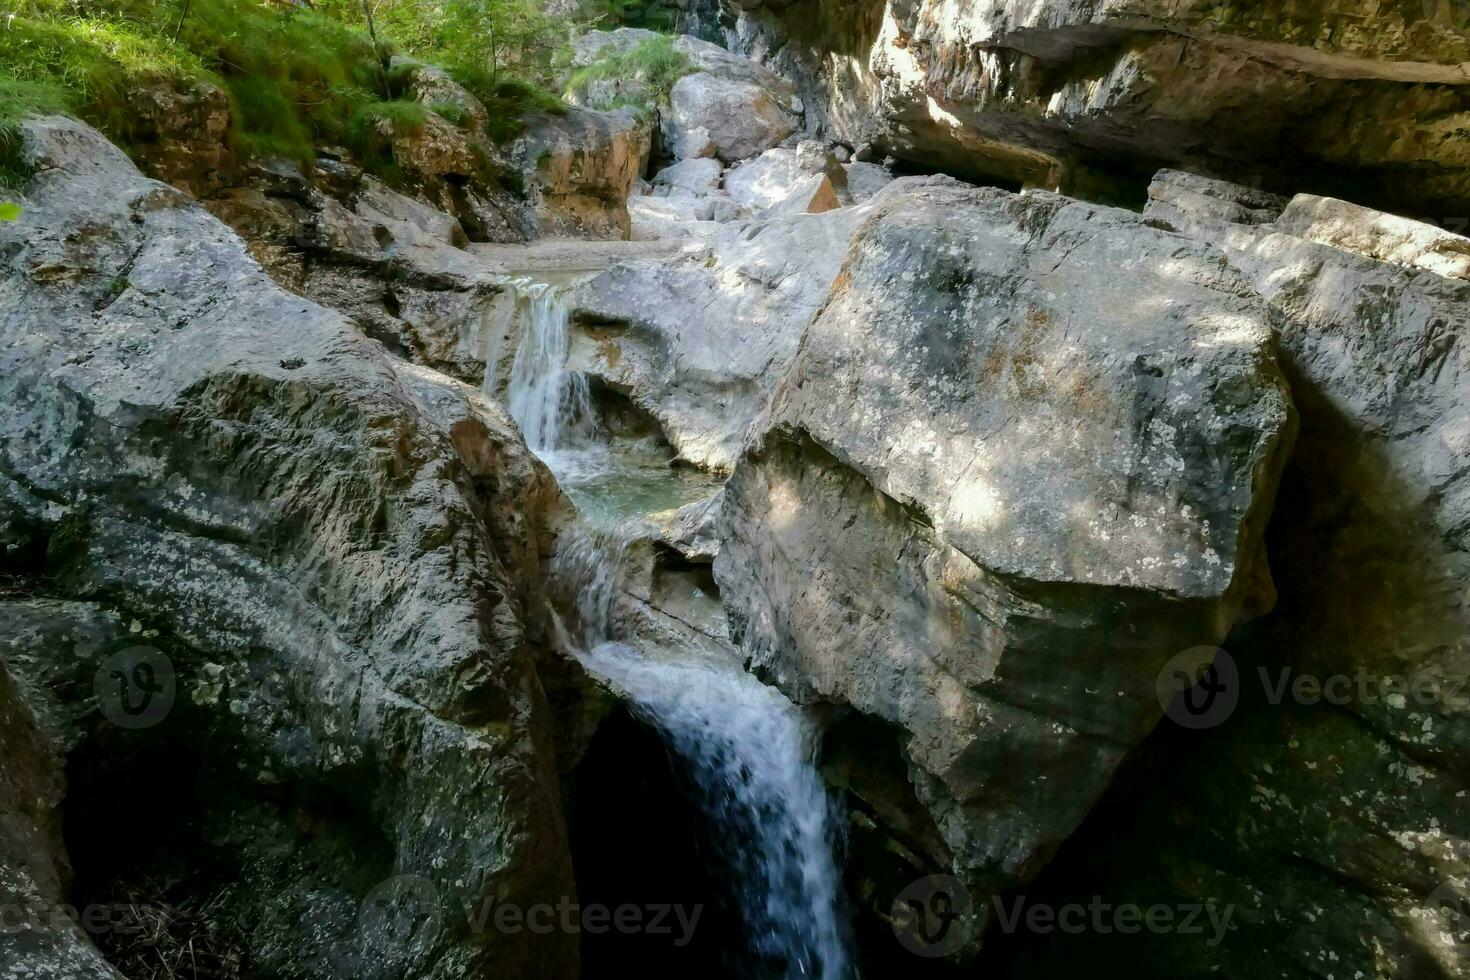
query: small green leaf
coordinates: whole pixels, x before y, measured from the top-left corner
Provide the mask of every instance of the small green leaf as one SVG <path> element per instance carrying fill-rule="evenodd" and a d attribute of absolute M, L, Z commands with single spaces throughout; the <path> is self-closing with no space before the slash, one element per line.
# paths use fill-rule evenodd
<path fill-rule="evenodd" d="M 9 202 L 0 202 L 0 222 L 7 222 L 16 220 L 21 215 L 21 209 L 19 205 Z"/>

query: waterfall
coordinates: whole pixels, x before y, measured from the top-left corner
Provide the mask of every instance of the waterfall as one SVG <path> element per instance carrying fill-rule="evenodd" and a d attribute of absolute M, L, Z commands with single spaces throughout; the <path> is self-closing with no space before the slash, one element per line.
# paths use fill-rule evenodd
<path fill-rule="evenodd" d="M 674 485 L 681 479 L 648 443 L 612 442 L 599 431 L 586 377 L 567 368 L 571 321 L 560 290 L 550 284 L 514 279 L 520 329 L 505 400 L 525 439 L 577 505 L 579 520 L 561 534 L 552 563 L 552 579 L 568 594 L 577 595 L 572 623 L 555 622 L 560 642 L 594 674 L 624 694 L 636 714 L 659 731 L 671 752 L 682 762 L 711 825 L 717 864 L 725 871 L 747 936 L 754 976 L 784 980 L 850 980 L 852 970 L 847 955 L 833 806 L 813 763 L 813 737 L 803 715 L 788 699 L 730 661 L 714 662 L 690 650 L 686 659 L 651 659 L 640 649 L 615 640 L 614 608 L 629 547 L 649 526 L 638 516 L 685 502 Z"/>
<path fill-rule="evenodd" d="M 713 837 L 721 846 L 715 860 L 728 872 L 750 948 L 759 961 L 754 975 L 789 980 L 848 980 L 853 975 L 848 958 L 840 874 L 835 857 L 833 804 L 812 763 L 813 739 L 801 712 L 779 692 L 736 667 L 649 660 L 627 644 L 607 643 L 580 657 L 588 669 L 627 694 L 636 712 L 660 731 L 668 747 L 687 766 L 702 807 L 713 823 Z"/>
<path fill-rule="evenodd" d="M 613 605 L 617 594 L 619 573 L 632 540 L 627 526 L 599 527 L 583 519 L 561 533 L 552 559 L 551 576 L 566 593 L 576 595 L 575 620 L 570 631 L 558 621 L 566 645 L 572 650 L 589 650 L 608 640 L 613 634 Z"/>
<path fill-rule="evenodd" d="M 597 435 L 588 382 L 581 373 L 567 370 L 570 317 L 559 288 L 545 282 L 517 279 L 511 282 L 517 297 L 517 316 L 523 325 L 507 388 L 507 408 L 521 429 L 527 445 L 540 456 L 570 444 L 588 441 Z"/>

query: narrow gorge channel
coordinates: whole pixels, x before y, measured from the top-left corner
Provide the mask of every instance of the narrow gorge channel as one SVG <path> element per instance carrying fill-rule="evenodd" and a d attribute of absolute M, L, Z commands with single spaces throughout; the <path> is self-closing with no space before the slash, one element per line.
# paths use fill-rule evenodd
<path fill-rule="evenodd" d="M 614 613 L 630 553 L 649 543 L 661 518 L 718 491 L 718 477 L 674 466 L 673 451 L 656 431 L 619 432 L 617 407 L 602 411 L 586 376 L 568 366 L 572 327 L 564 286 L 518 277 L 508 285 L 514 296 L 515 351 L 503 398 L 532 448 L 576 506 L 575 524 L 562 532 L 553 561 L 553 582 L 574 600 L 567 620 L 558 617 L 558 640 L 588 673 L 626 702 L 633 718 L 657 732 L 673 765 L 675 781 L 698 825 L 685 834 L 697 841 L 710 893 L 701 901 L 734 916 L 709 952 L 727 975 L 748 980 L 852 980 L 856 975 L 839 855 L 843 844 L 838 803 L 817 772 L 819 721 L 744 669 L 733 646 L 722 656 L 692 645 L 652 651 L 621 635 Z M 694 587 L 687 598 L 717 609 L 717 598 Z M 639 964 L 602 961 L 593 977 Z M 654 802 L 624 799 L 620 805 L 649 806 Z"/>

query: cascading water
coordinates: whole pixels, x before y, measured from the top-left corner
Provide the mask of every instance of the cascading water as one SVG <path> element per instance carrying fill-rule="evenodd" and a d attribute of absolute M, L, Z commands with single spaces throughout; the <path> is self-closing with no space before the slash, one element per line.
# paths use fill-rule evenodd
<path fill-rule="evenodd" d="M 581 373 L 568 370 L 569 314 L 558 288 L 548 283 L 519 279 L 512 282 L 518 299 L 518 318 L 523 325 L 507 389 L 507 408 L 519 425 L 528 446 L 539 455 L 556 450 L 568 442 L 590 440 L 596 433 L 587 380 Z"/>
<path fill-rule="evenodd" d="M 651 660 L 635 647 L 615 641 L 613 614 L 620 570 L 632 539 L 646 531 L 642 516 L 714 492 L 710 483 L 681 486 L 663 449 L 639 440 L 615 448 L 599 430 L 586 377 L 568 369 L 571 321 L 560 290 L 548 284 L 515 280 L 521 328 L 505 399 L 530 448 L 543 459 L 576 505 L 582 520 L 560 536 L 552 576 L 578 595 L 573 630 L 561 629 L 561 640 L 591 672 L 625 694 L 637 714 L 661 733 L 667 746 L 684 764 L 719 845 L 718 862 L 727 873 L 748 941 L 751 980 L 848 980 L 853 974 L 847 953 L 832 804 L 813 764 L 809 724 L 789 700 L 731 662 L 712 663 L 693 654 L 685 661 Z"/>
<path fill-rule="evenodd" d="M 667 745 L 688 768 L 702 807 L 714 825 L 712 837 L 722 845 L 715 859 L 728 871 L 755 963 L 748 965 L 751 977 L 818 980 L 848 980 L 852 975 L 843 920 L 841 880 L 835 857 L 833 804 L 811 762 L 812 732 L 801 712 L 777 691 L 733 666 L 651 661 L 626 644 L 607 643 L 580 657 L 588 669 L 628 695 L 637 713 L 661 732 Z"/>

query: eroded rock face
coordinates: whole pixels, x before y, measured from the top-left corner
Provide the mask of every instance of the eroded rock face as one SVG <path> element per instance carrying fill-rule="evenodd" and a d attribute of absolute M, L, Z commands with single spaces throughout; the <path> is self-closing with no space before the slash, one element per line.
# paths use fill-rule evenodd
<path fill-rule="evenodd" d="M 647 165 L 652 139 L 652 122 L 629 108 L 608 112 L 574 108 L 563 115 L 546 115 L 535 118 L 515 151 L 537 196 L 536 215 L 539 235 L 628 239 L 631 229 L 625 202 Z"/>
<path fill-rule="evenodd" d="M 126 94 L 128 123 L 133 133 L 138 155 L 151 174 L 199 197 L 218 190 L 233 177 L 240 163 L 227 140 L 231 119 L 230 102 L 225 93 L 214 85 L 204 82 L 181 85 L 160 82 L 135 88 Z"/>
<path fill-rule="evenodd" d="M 1336 0 L 1269 5 L 1202 0 L 1017 3 L 1009 0 L 891 4 L 816 0 L 810 3 L 733 3 L 734 22 L 723 32 L 731 47 L 798 81 L 812 130 L 855 146 L 868 142 L 926 168 L 1133 202 L 1157 166 L 1177 166 L 1265 180 L 1286 190 L 1341 188 L 1345 176 L 1370 198 L 1423 214 L 1463 215 L 1470 196 L 1465 143 L 1457 134 L 1470 107 L 1470 22 L 1461 3 L 1413 0 L 1365 6 Z"/>
<path fill-rule="evenodd" d="M 119 980 L 120 975 L 107 963 L 77 923 L 62 910 L 70 875 L 62 836 L 61 805 L 65 787 L 64 758 L 60 746 L 37 717 L 4 660 L 0 656 L 0 734 L 6 749 L 0 757 L 0 905 L 6 910 L 6 925 L 0 944 L 7 975 L 46 980 Z"/>
<path fill-rule="evenodd" d="M 1200 738 L 1165 738 L 1158 759 L 1109 810 L 1110 843 L 1128 873 L 1111 875 L 1117 901 L 1193 896 L 1236 905 L 1236 927 L 1218 948 L 1204 952 L 1181 937 L 1157 937 L 1148 954 L 1180 976 L 1244 975 L 1262 967 L 1291 978 L 1318 976 L 1325 961 L 1336 974 L 1470 977 L 1466 905 L 1470 897 L 1470 824 L 1464 804 L 1470 731 L 1467 580 L 1467 363 L 1464 351 L 1470 284 L 1427 271 L 1413 255 L 1390 261 L 1405 240 L 1444 240 L 1440 231 L 1316 198 L 1296 198 L 1277 223 L 1223 217 L 1212 202 L 1248 197 L 1248 188 L 1161 172 L 1149 192 L 1152 219 L 1219 246 L 1253 283 L 1279 319 L 1279 352 L 1301 414 L 1301 428 L 1269 534 L 1270 561 L 1282 597 L 1276 613 L 1228 644 L 1243 682 L 1235 715 Z M 1348 225 L 1327 244 L 1295 234 L 1321 226 L 1301 217 L 1325 215 Z M 1179 185 L 1189 184 L 1201 206 L 1190 207 Z"/>
<path fill-rule="evenodd" d="M 786 216 L 750 225 L 702 222 L 701 237 L 675 259 L 623 262 L 577 285 L 567 298 L 580 325 L 571 352 L 573 366 L 630 395 L 637 404 L 656 418 L 680 456 L 701 466 L 725 471 L 734 465 L 743 438 L 753 419 L 763 410 L 797 348 L 801 334 L 839 270 L 848 241 L 883 194 L 865 206 Z M 668 198 L 642 198 L 655 204 Z"/>
<path fill-rule="evenodd" d="M 688 58 L 695 71 L 678 80 L 669 95 L 669 104 L 662 121 L 663 141 L 668 150 L 680 159 L 716 156 L 728 163 L 752 157 L 777 144 L 800 128 L 802 108 L 793 83 L 745 57 L 685 34 L 676 39 L 674 47 Z"/>
<path fill-rule="evenodd" d="M 483 322 L 491 304 L 501 291 L 500 277 L 464 249 L 468 236 L 455 218 L 357 171 L 334 188 L 340 198 L 327 195 L 293 166 L 281 163 L 256 169 L 244 186 L 203 203 L 244 237 L 252 254 L 283 287 L 350 316 L 361 330 L 397 354 L 476 385 L 483 379 Z"/>
<path fill-rule="evenodd" d="M 898 731 L 912 786 L 943 842 L 926 860 L 992 894 L 1031 877 L 1092 806 L 1121 760 L 1162 716 L 1155 683 L 1162 665 L 1187 647 L 1220 641 L 1235 622 L 1269 608 L 1274 600 L 1261 539 L 1294 425 L 1286 384 L 1273 358 L 1268 313 L 1249 282 L 1212 249 L 1149 227 L 1135 215 L 1051 197 L 901 180 L 879 195 L 725 490 L 717 577 L 730 618 L 755 666 L 796 699 L 848 705 Z"/>
<path fill-rule="evenodd" d="M 191 745 L 203 772 L 220 772 L 231 783 L 235 820 L 202 820 L 175 843 L 239 869 L 241 888 L 212 884 L 260 969 L 279 975 L 450 978 L 492 969 L 526 976 L 567 977 L 576 971 L 575 937 L 476 930 L 464 912 L 489 903 L 555 901 L 574 892 L 557 797 L 546 704 L 536 674 L 541 565 L 562 499 L 503 413 L 468 386 L 388 357 L 341 316 L 275 286 L 228 229 L 172 187 L 146 179 L 94 130 L 66 119 L 25 123 L 24 161 L 36 174 L 25 187 L 21 220 L 0 227 L 6 284 L 0 295 L 0 399 L 9 409 L 0 428 L 0 510 L 8 552 L 53 595 L 137 626 L 172 658 L 185 701 L 149 737 Z M 84 611 L 2 602 L 7 620 L 5 658 L 67 713 L 87 714 L 90 683 L 47 683 L 86 663 L 63 641 Z M 401 886 L 431 904 L 394 919 Z M 120 738 L 91 713 L 89 725 Z"/>

